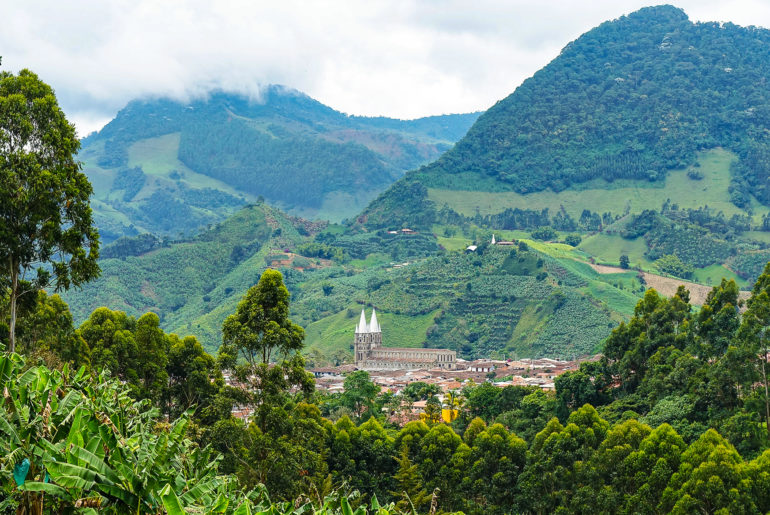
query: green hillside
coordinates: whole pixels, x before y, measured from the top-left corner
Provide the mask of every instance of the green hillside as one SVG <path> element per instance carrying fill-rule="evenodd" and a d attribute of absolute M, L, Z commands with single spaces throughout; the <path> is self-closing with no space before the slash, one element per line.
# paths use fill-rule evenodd
<path fill-rule="evenodd" d="M 731 201 L 730 186 L 730 167 L 738 160 L 735 154 L 720 148 L 698 152 L 695 164 L 685 169 L 671 170 L 663 180 L 654 182 L 633 180 L 618 180 L 611 182 L 601 178 L 582 184 L 577 188 L 557 192 L 549 190 L 523 194 L 514 191 L 502 192 L 475 191 L 428 188 L 428 199 L 439 206 L 447 204 L 462 214 L 473 217 L 477 210 L 483 215 L 498 213 L 508 208 L 532 209 L 537 210 L 548 209 L 555 214 L 563 205 L 568 213 L 577 219 L 585 208 L 601 213 L 608 212 L 620 214 L 626 211 L 637 212 L 647 209 L 659 209 L 666 198 L 678 204 L 680 208 L 696 208 L 706 205 L 729 216 L 746 212 Z M 768 207 L 761 205 L 755 198 L 750 205 L 757 218 L 768 211 Z M 691 178 L 695 171 L 701 175 L 698 179 Z"/>
<path fill-rule="evenodd" d="M 272 85 L 259 100 L 217 92 L 206 98 L 185 103 L 164 99 L 130 102 L 107 127 L 85 139 L 80 157 L 95 188 L 94 203 L 95 216 L 104 240 L 109 242 L 120 236 L 149 232 L 174 236 L 194 234 L 199 228 L 222 220 L 246 204 L 256 202 L 259 197 L 292 213 L 306 217 L 338 220 L 356 214 L 364 205 L 406 171 L 433 160 L 464 134 L 478 114 L 438 116 L 406 121 L 392 119 L 346 116 L 294 90 Z"/>
<path fill-rule="evenodd" d="M 411 172 L 382 193 L 351 224 L 373 230 L 406 227 L 433 233 L 444 248 L 461 248 L 473 234 L 507 231 L 519 238 L 544 234 L 546 239 L 562 241 L 572 233 L 583 254 L 578 258 L 618 266 L 622 255 L 639 271 L 715 285 L 724 277 L 732 278 L 745 288 L 757 278 L 767 260 L 770 243 L 770 202 L 765 190 L 770 171 L 767 132 L 770 90 L 762 78 L 769 69 L 770 31 L 753 27 L 743 28 L 731 24 L 691 23 L 682 11 L 670 6 L 650 7 L 601 25 L 566 46 L 558 57 L 481 116 L 462 140 L 436 161 Z"/>
<path fill-rule="evenodd" d="M 594 180 L 641 179 L 653 182 L 664 180 L 669 171 L 693 164 L 698 150 L 722 146 L 739 154 L 741 163 L 733 179 L 738 199 L 767 171 L 765 129 L 770 115 L 770 87 L 760 79 L 770 73 L 770 31 L 754 27 L 743 28 L 727 23 L 691 23 L 683 11 L 671 6 L 648 7 L 597 27 L 566 46 L 558 57 L 481 116 L 454 150 L 416 174 L 427 186 L 456 188 L 457 182 L 479 174 L 494 181 L 489 190 L 510 190 L 522 193 L 551 189 L 558 192 Z M 764 202 L 768 200 L 763 185 L 754 194 Z"/>
<path fill-rule="evenodd" d="M 520 247 L 490 247 L 483 240 L 477 252 L 440 251 L 432 234 L 364 232 L 291 218 L 264 203 L 248 207 L 195 237 L 177 242 L 149 237 L 125 238 L 106 247 L 102 277 L 79 290 L 64 294 L 77 321 L 82 321 L 99 305 L 122 310 L 136 317 L 149 310 L 159 314 L 163 328 L 181 334 L 195 334 L 212 352 L 219 344 L 221 323 L 268 265 L 281 270 L 292 295 L 292 318 L 307 329 L 307 345 L 315 360 L 350 359 L 351 330 L 362 307 L 376 307 L 386 334 L 386 345 L 454 348 L 464 357 L 574 355 L 593 353 L 615 324 L 630 315 L 642 289 L 632 274 L 618 282 L 618 277 L 602 276 L 575 259 L 584 259 L 584 254 L 570 246 L 530 242 Z"/>
<path fill-rule="evenodd" d="M 388 225 L 380 213 L 401 208 L 410 215 L 402 222 L 416 225 L 431 218 L 430 208 L 439 209 L 444 205 L 467 216 L 499 213 L 507 208 L 559 210 L 563 205 L 569 214 L 579 216 L 583 209 L 616 215 L 659 207 L 666 197 L 683 207 L 709 206 L 730 215 L 746 208 L 757 214 L 767 212 L 770 145 L 766 132 L 770 114 L 770 87 L 762 78 L 770 72 L 770 30 L 729 24 L 690 22 L 684 12 L 671 6 L 649 7 L 599 26 L 567 45 L 559 56 L 482 115 L 454 148 L 429 165 L 409 173 L 368 207 L 358 221 L 372 227 Z"/>
<path fill-rule="evenodd" d="M 165 329 L 198 336 L 210 350 L 219 344 L 221 323 L 267 265 L 281 270 L 292 295 L 292 318 L 307 329 L 307 341 L 315 362 L 349 359 L 352 329 L 361 307 L 377 307 L 384 328 L 386 345 L 450 347 L 463 357 L 570 356 L 593 352 L 616 324 L 632 315 L 637 300 L 652 283 L 669 292 L 686 280 L 705 298 L 698 284 L 715 285 L 725 276 L 750 286 L 770 257 L 770 212 L 763 185 L 767 178 L 764 129 L 770 112 L 766 82 L 755 80 L 767 67 L 768 30 L 689 21 L 681 10 L 665 6 L 646 9 L 604 24 L 569 44 L 558 57 L 477 120 L 466 136 L 434 162 L 410 172 L 381 193 L 350 224 L 309 223 L 256 200 L 259 196 L 302 215 L 346 217 L 407 169 L 438 155 L 473 117 L 441 117 L 404 122 L 380 118 L 348 117 L 295 92 L 272 88 L 262 103 L 222 94 L 184 106 L 170 101 L 134 102 L 97 136 L 87 139 L 84 155 L 98 193 L 94 205 L 100 220 L 117 234 L 153 230 L 173 237 L 237 211 L 236 215 L 194 237 L 122 239 L 104 248 L 103 277 L 81 292 L 67 294 L 78 320 L 101 304 L 139 314 L 148 309 L 158 311 Z M 492 235 L 519 241 L 513 246 L 489 246 Z M 243 202 L 256 204 L 237 212 Z"/>

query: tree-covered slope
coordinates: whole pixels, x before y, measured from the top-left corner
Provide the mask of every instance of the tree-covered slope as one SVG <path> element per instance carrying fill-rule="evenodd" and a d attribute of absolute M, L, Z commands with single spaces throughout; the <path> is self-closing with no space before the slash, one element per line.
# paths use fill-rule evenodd
<path fill-rule="evenodd" d="M 350 359 L 349 347 L 355 318 L 364 306 L 376 306 L 390 346 L 455 348 L 463 357 L 580 355 L 594 352 L 613 326 L 630 314 L 640 290 L 633 273 L 619 277 L 602 277 L 586 265 L 544 254 L 525 244 L 514 247 L 488 247 L 486 231 L 479 233 L 483 239 L 477 253 L 441 251 L 433 234 L 411 233 L 367 232 L 290 217 L 262 202 L 244 209 L 196 237 L 178 241 L 160 240 L 145 236 L 121 239 L 106 247 L 101 277 L 78 291 L 70 291 L 63 295 L 78 323 L 100 306 L 122 310 L 135 317 L 151 310 L 159 315 L 164 330 L 196 335 L 211 352 L 220 344 L 222 322 L 267 267 L 280 269 L 292 294 L 292 318 L 307 329 L 307 345 L 317 361 Z"/>
<path fill-rule="evenodd" d="M 104 238 L 109 241 L 120 236 L 148 232 L 178 235 L 220 220 L 261 196 L 272 203 L 302 215 L 339 219 L 356 213 L 368 201 L 408 170 L 433 160 L 464 134 L 478 114 L 448 115 L 405 121 L 392 119 L 347 116 L 287 87 L 271 86 L 257 99 L 226 93 L 213 93 L 204 99 L 182 102 L 165 99 L 131 101 L 102 131 L 85 138 L 80 156 L 95 187 L 94 209 Z"/>
<path fill-rule="evenodd" d="M 119 240 L 105 249 L 109 258 L 100 260 L 102 274 L 100 278 L 86 285 L 80 290 L 66 292 L 63 296 L 69 304 L 76 320 L 82 321 L 96 308 L 102 306 L 125 311 L 130 315 L 137 316 L 147 311 L 157 312 L 164 324 L 178 311 L 190 303 L 206 302 L 207 296 L 221 282 L 223 277 L 261 250 L 268 241 L 284 239 L 288 236 L 273 235 L 279 228 L 292 227 L 289 221 L 279 212 L 262 204 L 245 208 L 225 221 L 189 240 L 170 242 L 157 241 L 148 246 L 144 237 Z"/>
<path fill-rule="evenodd" d="M 558 57 L 483 114 L 455 147 L 433 163 L 409 174 L 392 188 L 403 188 L 405 182 L 418 182 L 428 189 L 518 193 L 613 188 L 612 181 L 661 184 L 673 169 L 680 169 L 695 163 L 700 150 L 722 147 L 738 156 L 731 167 L 730 200 L 739 207 L 749 207 L 753 195 L 760 203 L 770 204 L 770 192 L 767 188 L 769 145 L 766 129 L 770 120 L 770 87 L 765 79 L 770 71 L 770 30 L 729 24 L 690 22 L 684 12 L 669 5 L 642 9 L 632 14 L 604 23 L 567 45 Z M 376 213 L 379 203 L 400 200 L 389 192 L 369 208 Z"/>

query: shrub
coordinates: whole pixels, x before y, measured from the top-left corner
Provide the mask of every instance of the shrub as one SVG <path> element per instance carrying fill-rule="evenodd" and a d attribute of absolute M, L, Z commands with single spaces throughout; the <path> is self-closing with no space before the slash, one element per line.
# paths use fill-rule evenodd
<path fill-rule="evenodd" d="M 551 227 L 542 227 L 530 233 L 533 239 L 543 240 L 543 241 L 556 239 L 557 235 L 556 233 Z"/>
<path fill-rule="evenodd" d="M 576 247 L 582 242 L 582 239 L 580 235 L 576 234 L 571 234 L 565 237 L 565 243 L 571 246 Z"/>

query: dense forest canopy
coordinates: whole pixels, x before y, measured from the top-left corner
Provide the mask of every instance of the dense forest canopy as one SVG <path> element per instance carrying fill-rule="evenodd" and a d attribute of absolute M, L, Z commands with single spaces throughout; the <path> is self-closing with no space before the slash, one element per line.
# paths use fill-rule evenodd
<path fill-rule="evenodd" d="M 559 56 L 482 115 L 459 143 L 435 162 L 406 177 L 429 187 L 469 190 L 533 192 L 550 189 L 557 192 L 596 179 L 611 181 L 619 179 L 663 180 L 669 170 L 693 164 L 697 150 L 720 146 L 733 150 L 741 157 L 732 174 L 733 202 L 746 207 L 752 194 L 764 204 L 769 203 L 766 191 L 768 143 L 766 131 L 770 114 L 770 90 L 765 78 L 770 71 L 770 31 L 755 27 L 740 27 L 730 23 L 691 23 L 683 11 L 671 6 L 650 7 L 604 23 L 567 45 Z"/>

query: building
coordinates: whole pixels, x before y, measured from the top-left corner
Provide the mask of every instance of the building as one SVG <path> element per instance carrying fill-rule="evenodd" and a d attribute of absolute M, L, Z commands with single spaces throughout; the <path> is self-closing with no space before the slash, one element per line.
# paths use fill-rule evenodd
<path fill-rule="evenodd" d="M 496 367 L 494 363 L 488 362 L 476 362 L 469 365 L 468 370 L 472 372 L 478 372 L 487 373 L 495 371 Z"/>
<path fill-rule="evenodd" d="M 516 241 L 502 241 L 504 240 L 497 241 L 494 234 L 493 233 L 491 241 L 491 245 L 508 246 L 516 245 Z"/>
<path fill-rule="evenodd" d="M 354 360 L 357 368 L 367 370 L 396 369 L 402 370 L 442 368 L 452 370 L 456 369 L 456 352 L 445 349 L 404 348 L 382 347 L 382 331 L 377 319 L 375 310 L 373 310 L 370 324 L 366 323 L 364 310 L 362 310 L 360 320 L 355 329 L 354 350 Z"/>

